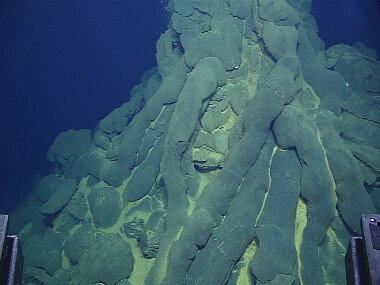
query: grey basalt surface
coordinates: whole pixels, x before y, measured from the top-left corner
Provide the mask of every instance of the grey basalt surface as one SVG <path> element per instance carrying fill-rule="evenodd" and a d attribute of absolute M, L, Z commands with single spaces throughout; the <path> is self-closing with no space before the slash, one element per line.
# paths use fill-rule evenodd
<path fill-rule="evenodd" d="M 60 134 L 55 140 L 51 146 L 47 154 L 47 158 L 52 162 L 56 162 L 64 168 L 70 168 L 79 157 L 89 148 L 91 141 L 91 134 L 90 130 L 82 129 L 77 131 L 73 130 L 69 130 Z"/>
<path fill-rule="evenodd" d="M 351 46 L 337 45 L 325 50 L 323 42 L 318 36 L 315 18 L 310 14 L 311 0 L 170 0 L 166 8 L 170 18 L 168 27 L 157 42 L 157 66 L 144 74 L 139 85 L 132 89 L 130 100 L 106 116 L 91 130 L 68 131 L 59 135 L 47 154 L 54 167 L 51 173 L 39 181 L 30 197 L 15 214 L 18 230 L 25 249 L 25 280 L 32 284 L 99 284 L 166 285 L 333 284 L 345 284 L 344 254 L 350 235 L 359 234 L 361 214 L 380 212 L 379 94 L 380 63 L 376 59 L 376 53 L 359 42 Z"/>
<path fill-rule="evenodd" d="M 293 229 L 295 224 L 297 204 L 300 193 L 301 166 L 294 151 L 281 151 L 277 149 L 276 153 L 273 156 L 270 167 L 271 182 L 264 208 L 259 218 L 256 223 L 256 237 L 260 245 L 250 265 L 253 273 L 258 282 L 263 284 L 276 279 L 282 274 L 287 275 L 289 279 L 288 283 L 296 279 L 297 252 L 294 243 L 294 233 Z"/>
<path fill-rule="evenodd" d="M 74 194 L 77 188 L 77 184 L 75 180 L 70 178 L 68 179 L 60 179 L 56 185 L 55 184 L 53 189 L 49 191 L 54 191 L 46 202 L 42 205 L 40 209 L 41 213 L 46 214 L 54 214 L 63 208 L 70 200 Z M 53 187 L 50 184 L 49 187 Z"/>
<path fill-rule="evenodd" d="M 119 235 L 111 234 L 98 233 L 93 244 L 91 244 L 89 248 L 81 258 L 81 262 L 78 263 L 82 272 L 82 277 L 78 278 L 80 283 L 93 284 L 101 282 L 107 284 L 115 284 L 124 278 L 128 278 L 133 267 L 133 263 L 134 259 L 129 244 L 124 241 Z"/>
<path fill-rule="evenodd" d="M 116 189 L 112 187 L 103 187 L 95 185 L 89 194 L 87 200 L 88 198 L 89 209 L 91 213 L 93 218 L 93 222 L 96 227 L 107 228 L 111 226 L 116 223 L 119 217 L 122 208 L 121 199 L 120 195 Z"/>
<path fill-rule="evenodd" d="M 67 238 L 65 242 L 64 249 L 65 254 L 72 264 L 77 264 L 80 259 L 89 248 L 95 241 L 95 237 L 94 232 L 90 224 L 86 224 L 76 230 L 72 235 Z"/>

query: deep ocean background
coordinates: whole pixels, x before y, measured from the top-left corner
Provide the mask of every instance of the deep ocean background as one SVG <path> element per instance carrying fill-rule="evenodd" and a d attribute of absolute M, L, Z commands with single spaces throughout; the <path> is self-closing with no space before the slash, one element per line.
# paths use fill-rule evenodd
<path fill-rule="evenodd" d="M 159 0 L 129 1 L 0 1 L 0 8 L 0 192 L 0 212 L 7 211 L 29 191 L 35 174 L 45 174 L 50 170 L 46 155 L 47 151 L 57 135 L 61 132 L 69 129 L 92 128 L 107 114 L 128 100 L 130 89 L 139 83 L 142 74 L 156 65 L 155 52 L 155 45 L 161 31 L 165 30 L 167 21 L 162 10 L 163 6 Z"/>
<path fill-rule="evenodd" d="M 327 48 L 333 45 L 341 43 L 351 45 L 357 41 L 363 42 L 366 46 L 377 50 L 377 58 L 379 61 L 380 51 L 380 0 L 313 0 L 312 9 L 311 13 L 315 16 L 319 31 L 319 35 L 325 43 Z"/>
<path fill-rule="evenodd" d="M 89 1 L 0 1 L 0 213 L 7 213 L 31 190 L 33 178 L 36 174 L 46 175 L 50 169 L 46 156 L 47 150 L 59 133 L 69 129 L 92 128 L 107 114 L 128 100 L 130 89 L 139 83 L 142 74 L 156 65 L 155 52 L 155 44 L 161 32 L 165 30 L 167 19 L 160 0 Z M 378 49 L 378 58 L 380 53 L 380 6 L 378 0 L 314 0 L 312 11 L 319 27 L 319 35 L 325 42 L 327 47 L 339 43 L 352 44 L 360 39 L 369 47 Z"/>

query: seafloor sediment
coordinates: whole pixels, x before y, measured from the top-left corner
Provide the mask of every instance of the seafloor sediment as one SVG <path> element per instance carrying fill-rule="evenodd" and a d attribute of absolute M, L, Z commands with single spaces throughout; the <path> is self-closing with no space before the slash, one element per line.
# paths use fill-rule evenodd
<path fill-rule="evenodd" d="M 11 217 L 11 225 L 21 238 L 25 257 L 24 284 L 125 284 L 169 285 L 194 284 L 200 285 L 237 284 L 345 284 L 344 256 L 350 234 L 360 233 L 360 214 L 379 212 L 380 134 L 380 66 L 374 51 L 359 43 L 352 46 L 336 45 L 326 50 L 317 33 L 317 26 L 310 12 L 311 0 L 171 0 L 167 7 L 170 17 L 168 28 L 157 42 L 157 67 L 145 73 L 140 84 L 131 91 L 131 100 L 107 115 L 93 130 L 70 130 L 59 135 L 48 152 L 53 171 L 39 181 L 29 198 Z"/>

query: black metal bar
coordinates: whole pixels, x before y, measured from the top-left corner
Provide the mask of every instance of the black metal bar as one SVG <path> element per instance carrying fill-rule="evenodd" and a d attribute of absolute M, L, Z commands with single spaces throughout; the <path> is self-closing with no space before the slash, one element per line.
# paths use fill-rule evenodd
<path fill-rule="evenodd" d="M 22 282 L 23 256 L 21 248 L 21 244 L 18 236 L 14 235 L 7 236 L 8 222 L 8 215 L 0 215 L 0 257 L 0 284 L 9 285 L 20 285 Z"/>

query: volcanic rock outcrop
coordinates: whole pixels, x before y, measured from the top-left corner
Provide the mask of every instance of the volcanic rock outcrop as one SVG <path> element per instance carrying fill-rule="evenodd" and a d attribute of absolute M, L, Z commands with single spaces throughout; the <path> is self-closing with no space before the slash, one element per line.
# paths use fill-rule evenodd
<path fill-rule="evenodd" d="M 379 175 L 380 171 L 380 66 L 374 51 L 359 43 L 352 46 L 338 45 L 325 50 L 322 40 L 318 37 L 316 23 L 310 12 L 311 0 L 170 0 L 166 9 L 171 15 L 167 31 L 157 41 L 157 67 L 144 74 L 140 84 L 131 91 L 131 100 L 107 115 L 93 130 L 68 131 L 58 136 L 47 155 L 55 167 L 51 174 L 40 181 L 28 203 L 35 203 L 38 207 L 25 206 L 14 218 L 21 221 L 20 215 L 38 216 L 44 219 L 44 226 L 36 220 L 18 226 L 26 258 L 24 280 L 30 284 L 143 284 L 151 285 L 290 284 L 345 284 L 344 257 L 350 234 L 360 233 L 360 218 L 362 213 L 378 213 L 380 209 Z"/>

